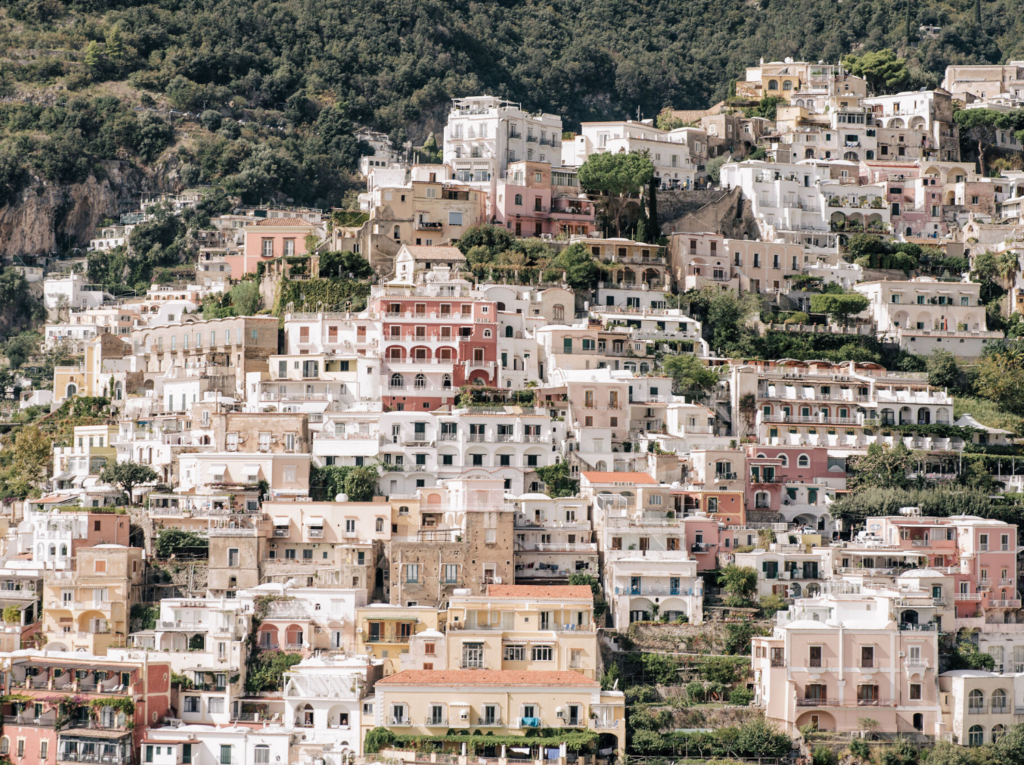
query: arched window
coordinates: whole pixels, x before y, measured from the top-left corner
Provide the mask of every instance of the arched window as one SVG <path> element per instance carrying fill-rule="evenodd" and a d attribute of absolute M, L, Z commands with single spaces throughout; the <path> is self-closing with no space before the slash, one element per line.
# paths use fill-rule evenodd
<path fill-rule="evenodd" d="M 52 556 L 56 556 L 56 545 L 52 544 L 49 547 L 49 555 Z"/>
<path fill-rule="evenodd" d="M 557 322 L 564 321 L 565 315 L 565 311 L 564 306 L 560 304 L 556 304 L 553 308 L 553 320 Z"/>
<path fill-rule="evenodd" d="M 443 375 L 442 384 L 442 388 L 446 390 L 451 390 L 452 384 L 451 375 L 447 373 Z"/>
<path fill-rule="evenodd" d="M 784 468 L 788 468 L 788 455 L 784 454 L 779 455 L 780 462 L 780 466 Z"/>
<path fill-rule="evenodd" d="M 973 747 L 983 745 L 984 731 L 983 727 L 979 725 L 975 725 L 970 728 L 968 734 L 968 745 Z"/>
<path fill-rule="evenodd" d="M 513 338 L 514 332 L 513 328 L 510 326 L 506 326 L 505 329 L 505 337 L 508 338 Z"/>
<path fill-rule="evenodd" d="M 506 306 L 503 302 L 499 301 L 496 305 L 496 310 L 500 312 L 506 310 Z"/>
<path fill-rule="evenodd" d="M 791 81 L 784 81 L 783 84 L 783 90 L 786 91 L 790 91 L 793 89 L 793 85 Z"/>
<path fill-rule="evenodd" d="M 70 398 L 76 395 L 77 391 L 77 386 L 73 383 L 67 385 L 66 390 L 66 398 Z"/>
<path fill-rule="evenodd" d="M 1002 689 L 998 689 L 993 692 L 991 698 L 991 714 L 1001 714 L 1006 712 L 1007 696 L 1006 691 Z"/>
<path fill-rule="evenodd" d="M 255 748 L 254 762 L 259 763 L 270 763 L 270 749 L 268 745 L 257 745 Z"/>
<path fill-rule="evenodd" d="M 805 454 L 801 454 L 798 458 L 798 468 L 805 468 L 809 467 L 809 456 Z"/>
<path fill-rule="evenodd" d="M 390 385 L 391 388 L 400 388 L 404 387 L 404 379 L 402 375 L 397 373 L 391 374 Z"/>
<path fill-rule="evenodd" d="M 384 531 L 384 518 L 376 518 L 376 524 L 375 528 L 377 533 L 380 533 Z"/>
<path fill-rule="evenodd" d="M 523 196 L 520 194 L 516 194 L 514 198 L 514 203 L 518 206 L 522 206 L 523 202 Z"/>
<path fill-rule="evenodd" d="M 769 80 L 768 87 L 769 90 L 778 90 L 778 81 L 773 79 L 774 80 Z"/>
<path fill-rule="evenodd" d="M 472 385 L 483 386 L 487 385 L 486 379 L 479 377 L 473 377 Z"/>
<path fill-rule="evenodd" d="M 881 423 L 884 427 L 884 425 L 895 425 L 895 412 L 891 409 L 883 409 L 881 412 Z"/>
<path fill-rule="evenodd" d="M 318 611 L 321 610 L 321 605 L 320 603 L 316 603 L 314 607 L 314 610 Z"/>
<path fill-rule="evenodd" d="M 9 738 L 5 736 L 0 739 L 0 755 L 5 755 L 9 754 Z"/>
<path fill-rule="evenodd" d="M 997 742 L 1005 733 L 1005 727 L 1002 725 L 997 725 L 992 728 L 991 734 L 991 740 L 993 744 Z"/>
<path fill-rule="evenodd" d="M 426 380 L 424 374 L 416 374 L 414 386 L 416 390 L 421 390 L 426 388 Z"/>
<path fill-rule="evenodd" d="M 484 332 L 484 337 L 489 339 L 492 335 L 492 333 L 490 329 L 485 329 Z"/>
<path fill-rule="evenodd" d="M 971 713 L 976 714 L 983 710 L 985 705 L 984 693 L 980 690 L 976 689 L 971 691 L 968 698 L 969 706 L 969 710 L 980 710 Z"/>
<path fill-rule="evenodd" d="M 925 408 L 918 409 L 918 424 L 930 424 L 931 420 L 931 413 L 929 409 Z"/>

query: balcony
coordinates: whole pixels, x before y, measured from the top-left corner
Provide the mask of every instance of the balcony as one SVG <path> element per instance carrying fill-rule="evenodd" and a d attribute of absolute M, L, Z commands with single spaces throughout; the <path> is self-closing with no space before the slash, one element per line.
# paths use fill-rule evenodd
<path fill-rule="evenodd" d="M 1022 603 L 1021 599 L 1004 599 L 1000 600 L 992 600 L 988 602 L 988 606 L 992 608 L 1021 608 Z"/>
<path fill-rule="evenodd" d="M 448 723 L 447 716 L 436 716 L 434 717 L 428 716 L 423 723 L 427 727 L 447 727 Z"/>
<path fill-rule="evenodd" d="M 273 531 L 273 538 L 288 538 L 290 535 L 290 529 L 287 527 L 275 527 Z"/>
<path fill-rule="evenodd" d="M 443 223 L 439 221 L 428 221 L 418 220 L 413 227 L 417 230 L 440 231 L 443 227 Z"/>
<path fill-rule="evenodd" d="M 408 726 L 412 724 L 410 718 L 406 717 L 389 717 L 389 724 L 392 726 Z"/>

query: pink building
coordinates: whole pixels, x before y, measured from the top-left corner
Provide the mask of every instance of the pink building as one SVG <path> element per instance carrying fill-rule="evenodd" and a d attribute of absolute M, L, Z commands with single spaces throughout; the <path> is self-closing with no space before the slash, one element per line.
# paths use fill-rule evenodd
<path fill-rule="evenodd" d="M 532 237 L 566 235 L 589 236 L 595 229 L 595 205 L 580 191 L 575 171 L 554 169 L 546 162 L 521 161 L 509 164 L 506 177 L 498 183 L 493 211 L 493 222 L 504 227 L 518 237 Z"/>
<path fill-rule="evenodd" d="M 791 736 L 807 724 L 824 731 L 849 732 L 863 729 L 861 718 L 877 720 L 879 733 L 939 735 L 943 734 L 935 671 L 938 665 L 937 632 L 932 624 L 911 624 L 904 621 L 900 611 L 911 607 L 921 613 L 933 608 L 931 593 L 920 590 L 873 589 L 845 583 L 824 586 L 822 595 L 800 599 L 786 612 L 779 612 L 773 636 L 752 639 L 755 702 L 765 709 L 766 718 Z"/>
<path fill-rule="evenodd" d="M 305 239 L 310 233 L 322 238 L 324 234 L 322 227 L 301 218 L 266 218 L 244 228 L 245 243 L 241 255 L 226 255 L 225 260 L 230 267 L 232 278 L 239 279 L 243 274 L 256 272 L 258 263 L 284 256 L 298 256 L 307 254 Z"/>
<path fill-rule="evenodd" d="M 946 518 L 893 516 L 867 519 L 866 527 L 870 533 L 880 537 L 886 544 L 926 554 L 929 567 L 942 571 L 954 578 L 954 599 L 957 619 L 976 617 L 980 606 L 987 612 L 996 609 L 1019 608 L 1022 604 L 1017 592 L 1017 527 L 1003 522 L 971 516 L 955 516 Z"/>
<path fill-rule="evenodd" d="M 763 457 L 778 461 L 775 473 L 777 478 L 782 482 L 822 483 L 838 488 L 845 488 L 845 467 L 837 460 L 830 469 L 828 447 L 794 446 L 748 445 L 747 452 L 750 457 Z"/>

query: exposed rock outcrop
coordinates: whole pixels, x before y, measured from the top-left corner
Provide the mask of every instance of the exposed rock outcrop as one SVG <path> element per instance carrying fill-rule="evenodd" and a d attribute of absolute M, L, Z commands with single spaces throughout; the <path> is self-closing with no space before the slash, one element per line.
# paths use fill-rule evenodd
<path fill-rule="evenodd" d="M 101 163 L 103 180 L 92 175 L 83 183 L 64 185 L 36 182 L 23 190 L 17 203 L 0 208 L 0 258 L 7 260 L 19 255 L 48 255 L 77 247 L 84 250 L 103 218 L 117 218 L 121 212 L 137 209 L 141 192 L 173 191 L 178 184 L 176 168 L 173 164 L 158 166 L 147 172 L 122 161 L 106 161 Z"/>

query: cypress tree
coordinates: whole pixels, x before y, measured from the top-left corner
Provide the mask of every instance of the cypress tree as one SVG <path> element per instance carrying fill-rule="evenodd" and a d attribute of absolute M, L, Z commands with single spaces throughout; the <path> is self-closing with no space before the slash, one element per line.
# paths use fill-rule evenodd
<path fill-rule="evenodd" d="M 648 208 L 648 222 L 647 229 L 649 233 L 649 237 L 648 241 L 656 241 L 661 235 L 660 224 L 658 219 L 657 204 L 657 190 L 659 181 L 656 177 L 652 176 L 649 185 L 649 190 L 647 206 Z"/>

